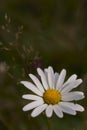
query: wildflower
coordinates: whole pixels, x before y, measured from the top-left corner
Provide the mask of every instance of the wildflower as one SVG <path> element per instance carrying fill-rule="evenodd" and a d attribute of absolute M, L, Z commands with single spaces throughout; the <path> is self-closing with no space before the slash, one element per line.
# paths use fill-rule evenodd
<path fill-rule="evenodd" d="M 54 112 L 58 117 L 62 118 L 63 116 L 63 112 L 68 114 L 75 115 L 76 115 L 76 111 L 84 112 L 84 108 L 80 105 L 70 101 L 76 101 L 84 98 L 84 93 L 79 91 L 72 91 L 71 93 L 71 90 L 75 88 L 82 83 L 82 79 L 77 79 L 77 76 L 78 75 L 74 74 L 64 83 L 65 78 L 66 74 L 66 70 L 64 68 L 60 73 L 60 74 L 56 72 L 54 74 L 54 71 L 52 67 L 51 66 L 47 68 L 43 70 L 39 68 L 37 68 L 37 72 L 41 79 L 41 81 L 34 75 L 33 74 L 29 74 L 30 77 L 34 83 L 34 84 L 30 82 L 26 81 L 21 81 L 22 84 L 27 88 L 33 92 L 35 94 L 26 94 L 22 96 L 22 98 L 30 100 L 32 100 L 32 102 L 28 104 L 23 107 L 23 111 L 28 111 L 32 109 L 33 109 L 32 113 L 31 114 L 32 117 L 35 117 L 42 113 L 45 109 L 45 112 L 47 117 L 51 117 L 54 110 Z"/>

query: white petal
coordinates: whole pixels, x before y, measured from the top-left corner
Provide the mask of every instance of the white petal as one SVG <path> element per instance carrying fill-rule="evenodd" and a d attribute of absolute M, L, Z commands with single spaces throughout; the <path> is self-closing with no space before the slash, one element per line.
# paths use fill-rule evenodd
<path fill-rule="evenodd" d="M 42 85 L 38 79 L 37 77 L 32 74 L 29 74 L 30 77 L 38 88 L 43 94 L 44 90 Z"/>
<path fill-rule="evenodd" d="M 30 100 L 41 100 L 42 98 L 38 96 L 30 94 L 26 94 L 22 96 L 22 98 Z"/>
<path fill-rule="evenodd" d="M 74 110 L 76 109 L 74 109 L 75 105 L 75 104 L 71 102 L 60 102 L 60 104 L 62 104 Z"/>
<path fill-rule="evenodd" d="M 57 116 L 61 118 L 63 117 L 63 113 L 61 109 L 58 105 L 54 105 L 53 108 L 54 111 Z"/>
<path fill-rule="evenodd" d="M 65 79 L 66 74 L 66 70 L 64 69 L 63 69 L 60 74 L 57 82 L 56 89 L 58 89 L 62 86 Z"/>
<path fill-rule="evenodd" d="M 30 103 L 23 107 L 23 111 L 29 111 L 30 110 L 43 104 L 45 102 L 42 100 L 38 100 L 40 101 L 34 101 Z"/>
<path fill-rule="evenodd" d="M 46 79 L 48 85 L 48 69 L 46 68 L 45 67 L 44 72 Z"/>
<path fill-rule="evenodd" d="M 54 88 L 53 83 L 54 78 L 53 80 L 54 77 L 54 74 L 53 69 L 54 68 L 50 67 L 48 69 L 48 80 L 49 86 L 50 88 Z"/>
<path fill-rule="evenodd" d="M 68 80 L 67 81 L 67 82 L 71 82 L 75 80 L 76 80 L 77 76 L 76 74 L 72 74 L 74 75 L 70 76 Z"/>
<path fill-rule="evenodd" d="M 66 94 L 62 95 L 62 100 L 65 101 L 66 101 L 79 100 L 84 98 L 84 93 L 79 91 L 72 91 L 74 92 L 70 92 Z"/>
<path fill-rule="evenodd" d="M 46 108 L 46 115 L 47 117 L 51 117 L 53 112 L 53 107 L 54 106 L 50 105 Z"/>
<path fill-rule="evenodd" d="M 54 73 L 53 68 L 51 66 L 49 67 L 44 69 L 44 71 L 47 83 L 48 85 L 49 83 L 48 78 L 49 68 L 50 68 L 51 73 L 52 75 L 52 79 L 49 75 L 49 79 L 50 78 L 53 80 L 51 81 L 53 85 L 51 85 L 51 87 L 56 88 L 57 81 L 59 76 L 59 73 L 55 72 L 57 73 Z M 50 88 L 49 85 L 48 87 Z"/>
<path fill-rule="evenodd" d="M 84 111 L 84 107 L 78 104 L 75 104 L 74 109 L 77 111 L 83 112 Z"/>
<path fill-rule="evenodd" d="M 42 113 L 46 108 L 48 105 L 46 104 L 44 104 L 34 109 L 31 114 L 32 117 L 35 117 Z"/>
<path fill-rule="evenodd" d="M 38 95 L 41 96 L 44 94 L 40 92 L 37 87 L 30 82 L 26 81 L 21 81 L 22 84 L 27 88 Z"/>
<path fill-rule="evenodd" d="M 57 82 L 59 75 L 59 73 L 55 73 L 54 75 L 54 79 L 53 83 L 54 81 L 53 85 L 54 83 L 54 88 L 56 88 Z"/>
<path fill-rule="evenodd" d="M 47 90 L 49 87 L 47 83 L 46 77 L 43 71 L 39 68 L 38 67 L 37 71 L 41 78 L 42 83 L 45 89 Z"/>
<path fill-rule="evenodd" d="M 63 94 L 67 93 L 73 89 L 75 88 L 82 83 L 82 79 L 78 79 L 72 82 L 67 84 L 67 86 L 63 89 L 62 89 L 61 93 Z"/>
<path fill-rule="evenodd" d="M 67 102 L 65 105 L 65 102 L 61 102 L 58 104 L 63 112 L 73 115 L 76 115 L 76 111 L 71 108 L 71 106 L 67 105 Z"/>
<path fill-rule="evenodd" d="M 59 90 L 60 91 L 70 83 L 76 80 L 77 76 L 76 74 L 72 74 L 74 75 L 70 76 L 70 78 L 63 84 Z"/>
<path fill-rule="evenodd" d="M 76 111 L 78 111 L 83 112 L 84 110 L 83 106 L 79 105 L 80 104 L 76 104 L 69 102 L 62 102 L 63 105 L 67 106 Z"/>

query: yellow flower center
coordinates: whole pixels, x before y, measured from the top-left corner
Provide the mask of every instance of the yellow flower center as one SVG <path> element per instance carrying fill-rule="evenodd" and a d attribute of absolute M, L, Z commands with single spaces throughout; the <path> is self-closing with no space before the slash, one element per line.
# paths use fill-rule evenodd
<path fill-rule="evenodd" d="M 43 98 L 45 102 L 45 103 L 54 105 L 55 104 L 59 103 L 61 99 L 61 95 L 60 92 L 54 89 L 48 89 L 48 90 L 44 92 L 43 97 Z"/>

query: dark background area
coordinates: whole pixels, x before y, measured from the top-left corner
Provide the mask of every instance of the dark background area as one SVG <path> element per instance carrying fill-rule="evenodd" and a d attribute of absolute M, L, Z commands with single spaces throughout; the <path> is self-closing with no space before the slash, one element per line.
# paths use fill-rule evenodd
<path fill-rule="evenodd" d="M 86 98 L 78 103 L 82 104 L 85 108 L 85 112 L 79 113 L 75 116 L 65 115 L 63 119 L 59 119 L 54 114 L 51 119 L 47 119 L 44 114 L 42 114 L 35 118 L 30 118 L 30 112 L 23 112 L 22 107 L 28 102 L 21 98 L 22 95 L 29 92 L 29 91 L 20 84 L 20 80 L 29 80 L 28 73 L 32 73 L 36 74 L 36 68 L 39 67 L 44 68 L 50 65 L 52 65 L 55 71 L 61 72 L 59 71 L 64 68 L 67 70 L 67 75 L 66 79 L 72 74 L 77 73 L 78 77 L 83 79 L 83 82 L 78 89 L 84 92 L 87 97 L 87 0 L 65 0 L 67 1 L 61 0 L 2 0 L 0 3 L 0 130 L 38 130 L 36 129 L 45 130 L 75 130 L 87 130 L 87 98 Z"/>

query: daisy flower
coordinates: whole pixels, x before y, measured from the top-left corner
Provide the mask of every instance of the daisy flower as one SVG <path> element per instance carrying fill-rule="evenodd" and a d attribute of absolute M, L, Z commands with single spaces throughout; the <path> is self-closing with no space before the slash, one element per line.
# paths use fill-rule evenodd
<path fill-rule="evenodd" d="M 37 68 L 37 72 L 41 79 L 41 81 L 34 75 L 33 74 L 29 74 L 29 77 L 32 79 L 33 83 L 26 81 L 21 81 L 22 84 L 27 88 L 33 92 L 35 94 L 26 94 L 21 97 L 28 100 L 29 100 L 33 101 L 23 107 L 23 111 L 28 111 L 33 109 L 32 113 L 31 114 L 32 117 L 35 117 L 42 113 L 44 110 L 45 112 L 47 117 L 51 117 L 53 113 L 54 112 L 57 116 L 61 118 L 63 117 L 63 113 L 66 113 L 72 115 L 76 115 L 76 111 L 84 112 L 84 108 L 80 105 L 70 101 L 76 101 L 84 98 L 84 93 L 79 91 L 72 91 L 71 93 L 71 90 L 75 88 L 82 83 L 82 79 L 77 79 L 77 75 L 75 74 L 74 74 L 65 82 L 64 82 L 66 74 L 66 70 L 64 68 L 60 73 L 60 74 L 56 72 L 54 74 L 54 71 L 52 67 L 50 65 L 49 67 L 44 69 L 44 72 L 41 68 Z"/>

